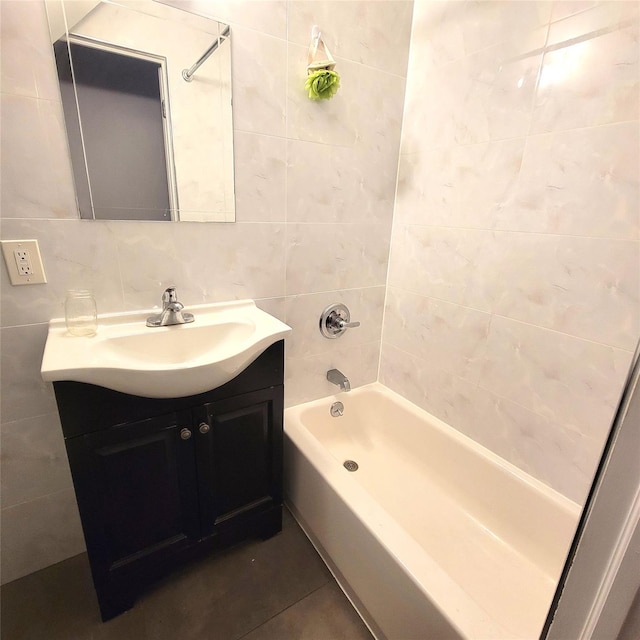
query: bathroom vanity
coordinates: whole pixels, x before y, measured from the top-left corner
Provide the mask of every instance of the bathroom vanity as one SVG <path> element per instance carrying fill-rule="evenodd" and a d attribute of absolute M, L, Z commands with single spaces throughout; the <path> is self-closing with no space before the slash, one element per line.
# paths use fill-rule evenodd
<path fill-rule="evenodd" d="M 191 307 L 196 321 L 170 326 L 147 325 L 149 311 L 99 316 L 98 333 L 91 337 L 72 337 L 61 320 L 51 320 L 42 366 L 42 376 L 53 383 L 93 577 L 103 620 L 107 620 L 130 608 L 138 595 L 151 583 L 186 562 L 249 537 L 269 538 L 282 528 L 282 478 L 284 338 L 292 329 L 263 311 L 250 300 Z"/>
<path fill-rule="evenodd" d="M 136 597 L 146 585 L 179 565 L 210 550 L 227 546 L 252 535 L 267 538 L 281 530 L 284 344 L 282 340 L 268 348 L 246 370 L 221 387 L 197 395 L 172 399 L 154 399 L 129 395 L 94 385 L 70 381 L 53 382 L 96 590 L 103 620 L 108 620 L 131 607 Z"/>

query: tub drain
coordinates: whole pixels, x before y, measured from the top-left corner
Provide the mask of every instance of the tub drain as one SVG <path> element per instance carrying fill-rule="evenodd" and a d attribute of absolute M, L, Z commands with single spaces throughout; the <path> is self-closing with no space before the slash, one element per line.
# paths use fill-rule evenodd
<path fill-rule="evenodd" d="M 355 461 L 351 460 L 346 460 L 343 464 L 343 465 L 348 471 L 353 472 L 354 472 L 358 470 L 359 466 Z"/>

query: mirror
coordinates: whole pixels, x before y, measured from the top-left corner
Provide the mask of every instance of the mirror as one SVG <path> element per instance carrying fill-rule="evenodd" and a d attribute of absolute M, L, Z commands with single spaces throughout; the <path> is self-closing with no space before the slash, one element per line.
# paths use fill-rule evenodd
<path fill-rule="evenodd" d="M 207 221 L 230 222 L 235 220 L 231 75 L 231 30 L 227 24 L 150 0 L 46 0 L 51 38 L 55 55 L 80 217 L 84 219 Z"/>

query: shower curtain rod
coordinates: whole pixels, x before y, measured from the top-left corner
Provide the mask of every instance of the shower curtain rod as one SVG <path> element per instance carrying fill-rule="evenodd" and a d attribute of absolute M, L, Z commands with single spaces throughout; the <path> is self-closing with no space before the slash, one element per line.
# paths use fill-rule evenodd
<path fill-rule="evenodd" d="M 184 69 L 182 72 L 183 79 L 188 82 L 191 82 L 196 71 L 213 53 L 219 46 L 223 40 L 229 36 L 230 26 L 226 24 L 226 27 L 213 43 L 210 48 L 206 50 L 204 54 L 188 69 Z"/>

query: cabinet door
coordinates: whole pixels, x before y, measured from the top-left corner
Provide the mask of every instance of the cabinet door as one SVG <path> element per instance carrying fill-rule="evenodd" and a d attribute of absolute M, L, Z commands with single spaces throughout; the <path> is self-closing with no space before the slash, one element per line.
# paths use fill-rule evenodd
<path fill-rule="evenodd" d="M 70 439 L 67 444 L 88 550 L 94 571 L 127 574 L 133 565 L 156 565 L 199 537 L 199 526 L 194 444 L 190 412 L 171 414 Z"/>
<path fill-rule="evenodd" d="M 282 503 L 282 445 L 283 387 L 281 385 L 205 405 L 194 411 L 197 447 L 200 506 L 203 534 L 212 533 L 216 527 L 229 520 L 263 510 Z"/>

